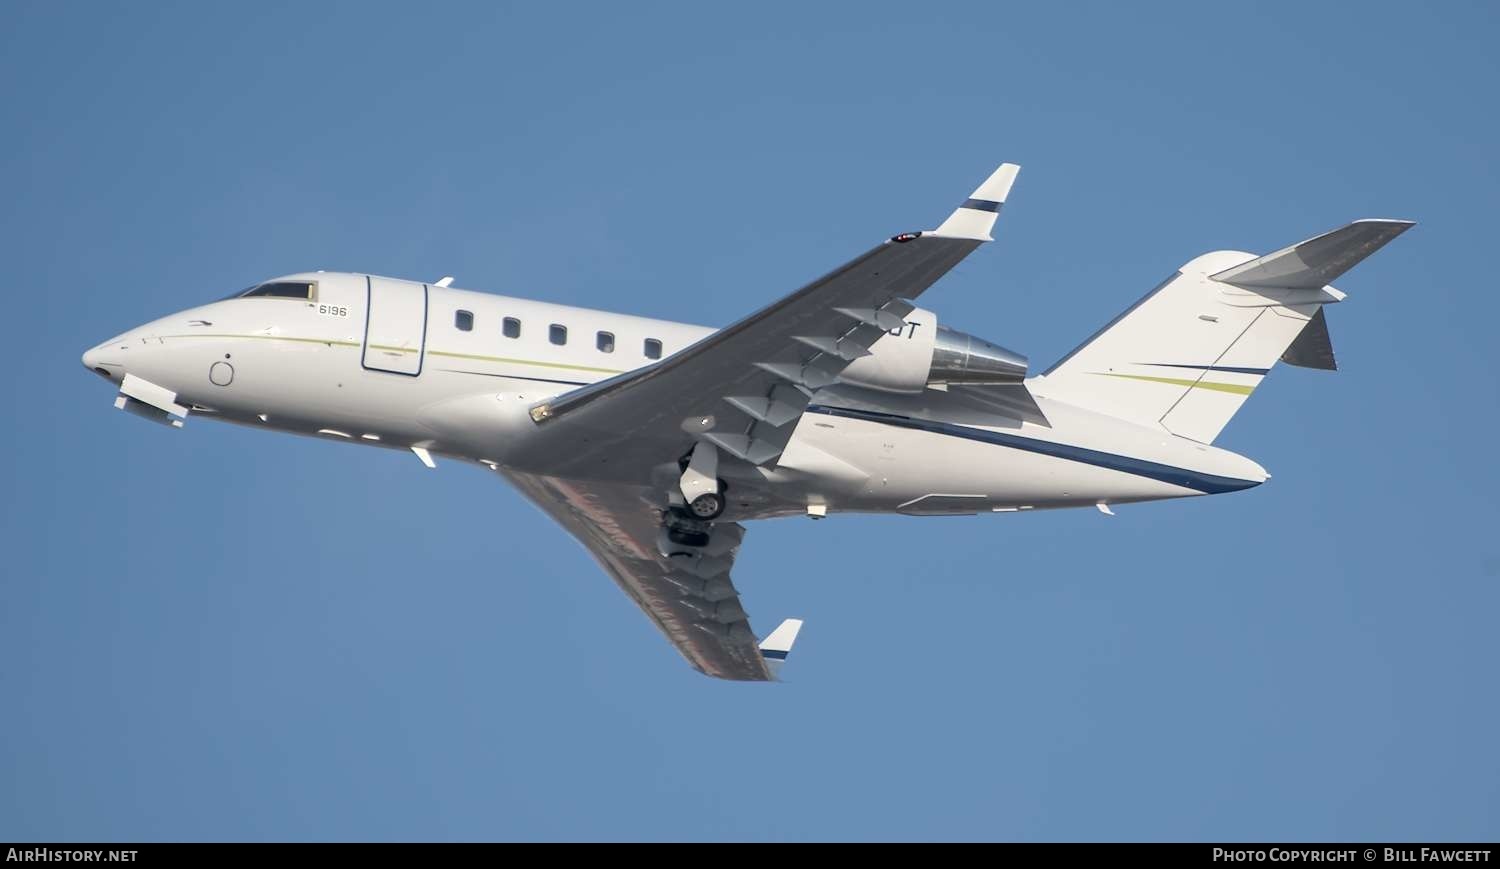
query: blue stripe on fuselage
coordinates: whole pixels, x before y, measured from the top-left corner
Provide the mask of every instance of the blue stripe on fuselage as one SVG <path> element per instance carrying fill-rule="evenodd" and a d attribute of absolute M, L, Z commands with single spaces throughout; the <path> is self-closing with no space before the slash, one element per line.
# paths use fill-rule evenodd
<path fill-rule="evenodd" d="M 806 412 L 856 419 L 972 440 L 1031 452 L 1127 473 L 1210 494 L 1238 491 L 1259 485 L 1261 481 L 1220 476 L 1072 445 L 1049 442 L 1006 433 L 948 423 L 917 419 L 893 414 L 818 405 L 810 405 Z"/>
<path fill-rule="evenodd" d="M 1269 369 L 1262 368 L 1227 366 L 1183 364 L 1163 363 L 1141 363 L 1154 367 L 1165 367 L 1188 368 L 1208 371 L 1238 373 L 1263 376 L 1269 373 Z"/>

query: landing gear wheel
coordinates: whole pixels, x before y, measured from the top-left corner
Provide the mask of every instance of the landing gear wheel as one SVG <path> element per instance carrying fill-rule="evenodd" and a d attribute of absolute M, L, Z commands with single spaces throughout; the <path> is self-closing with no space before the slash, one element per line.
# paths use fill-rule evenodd
<path fill-rule="evenodd" d="M 667 531 L 667 537 L 671 542 L 679 545 L 700 548 L 708 545 L 710 541 L 710 535 L 706 533 L 671 527 Z"/>
<path fill-rule="evenodd" d="M 717 493 L 705 493 L 699 495 L 688 505 L 688 513 L 695 519 L 703 521 L 710 521 L 719 517 L 724 511 L 726 505 L 724 497 Z"/>

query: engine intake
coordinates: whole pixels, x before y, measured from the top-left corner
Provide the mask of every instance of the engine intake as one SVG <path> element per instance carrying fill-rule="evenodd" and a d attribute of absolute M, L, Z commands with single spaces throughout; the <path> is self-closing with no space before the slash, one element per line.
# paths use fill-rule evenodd
<path fill-rule="evenodd" d="M 1028 358 L 963 332 L 940 326 L 937 328 L 928 377 L 928 384 L 1016 384 L 1024 381 L 1028 370 Z"/>

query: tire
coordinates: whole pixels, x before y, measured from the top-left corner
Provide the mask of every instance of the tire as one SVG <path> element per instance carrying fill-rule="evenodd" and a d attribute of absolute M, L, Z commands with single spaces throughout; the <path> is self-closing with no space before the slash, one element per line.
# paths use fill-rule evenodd
<path fill-rule="evenodd" d="M 670 541 L 679 545 L 700 548 L 707 545 L 710 540 L 709 534 L 705 533 L 669 528 L 667 534 Z"/>
<path fill-rule="evenodd" d="M 687 511 L 692 518 L 701 521 L 710 521 L 719 517 L 724 511 L 726 504 L 724 497 L 720 494 L 714 493 L 705 493 L 696 497 L 689 505 Z"/>

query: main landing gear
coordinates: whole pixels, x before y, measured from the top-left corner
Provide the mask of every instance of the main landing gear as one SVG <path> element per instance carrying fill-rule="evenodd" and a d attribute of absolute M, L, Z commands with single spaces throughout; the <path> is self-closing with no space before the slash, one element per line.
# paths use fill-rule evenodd
<path fill-rule="evenodd" d="M 709 521 L 717 518 L 723 513 L 725 506 L 725 500 L 722 494 L 713 492 L 698 495 L 687 507 L 687 511 L 693 518 L 705 521 Z"/>
<path fill-rule="evenodd" d="M 672 543 L 681 546 L 696 548 L 707 546 L 710 541 L 712 527 L 709 523 L 690 520 L 680 515 L 674 515 L 670 510 L 666 517 L 666 532 L 668 540 Z"/>
<path fill-rule="evenodd" d="M 696 444 L 683 468 L 678 487 L 686 505 L 685 511 L 691 518 L 706 522 L 716 519 L 723 513 L 726 505 L 724 494 L 727 485 L 717 476 L 718 449 L 713 443 L 701 441 Z"/>
<path fill-rule="evenodd" d="M 711 539 L 714 521 L 724 513 L 727 502 L 724 493 L 728 485 L 717 476 L 718 452 L 714 444 L 701 440 L 681 463 L 682 473 L 677 486 L 678 491 L 670 493 L 669 501 L 673 504 L 662 516 L 666 538 L 675 546 L 697 548 L 707 546 Z"/>

